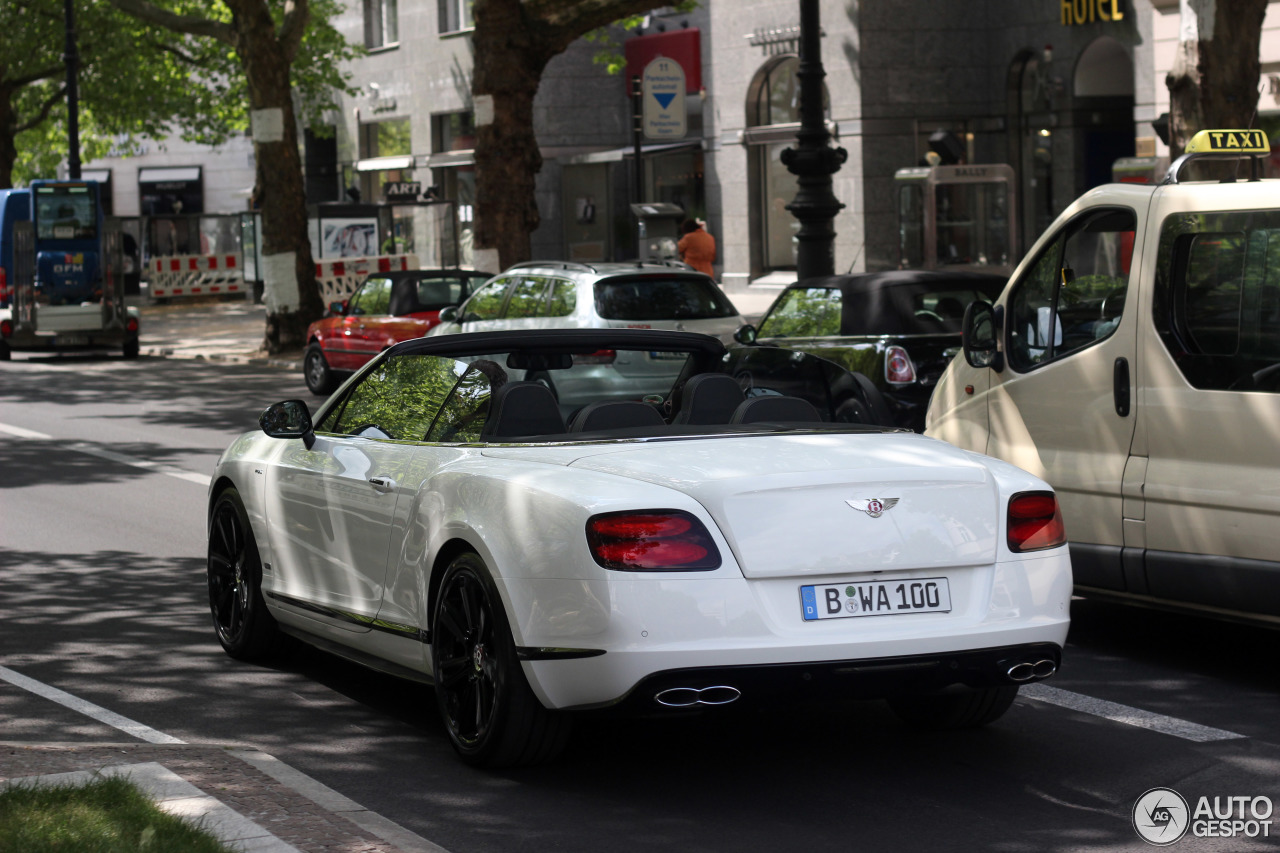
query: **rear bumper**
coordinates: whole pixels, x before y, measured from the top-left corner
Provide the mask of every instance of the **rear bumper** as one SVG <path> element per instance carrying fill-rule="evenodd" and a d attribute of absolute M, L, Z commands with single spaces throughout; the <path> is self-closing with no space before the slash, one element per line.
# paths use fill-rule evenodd
<path fill-rule="evenodd" d="M 703 710 L 727 706 L 790 704 L 836 699 L 876 699 L 906 693 L 933 692 L 957 685 L 976 688 L 1019 685 L 1042 680 L 1052 675 L 1061 664 L 1061 647 L 1053 643 L 1024 644 L 937 654 L 768 665 L 682 668 L 655 673 L 642 680 L 613 707 L 620 712 L 644 715 Z"/>

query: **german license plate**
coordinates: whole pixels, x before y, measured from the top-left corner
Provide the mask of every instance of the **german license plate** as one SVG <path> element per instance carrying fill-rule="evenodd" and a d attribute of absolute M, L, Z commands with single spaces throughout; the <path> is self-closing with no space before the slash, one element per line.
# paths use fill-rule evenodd
<path fill-rule="evenodd" d="M 54 342 L 58 346 L 84 346 L 88 345 L 89 341 L 88 337 L 83 335 L 57 335 Z"/>
<path fill-rule="evenodd" d="M 672 361 L 685 359 L 687 354 L 679 352 L 667 352 L 651 351 L 648 356 L 653 360 Z"/>
<path fill-rule="evenodd" d="M 815 621 L 825 619 L 896 615 L 927 612 L 951 612 L 948 579 L 940 577 L 921 579 L 858 582 L 842 584 L 800 586 L 804 621 Z"/>

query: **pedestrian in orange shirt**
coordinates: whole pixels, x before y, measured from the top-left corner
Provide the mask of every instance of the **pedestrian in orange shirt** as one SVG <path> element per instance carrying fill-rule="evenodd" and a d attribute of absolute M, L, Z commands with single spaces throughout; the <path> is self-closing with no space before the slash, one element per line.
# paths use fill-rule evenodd
<path fill-rule="evenodd" d="M 705 231 L 697 220 L 689 219 L 684 222 L 680 229 L 683 235 L 676 246 L 681 260 L 693 268 L 714 278 L 713 263 L 715 259 L 716 249 L 715 239 Z"/>

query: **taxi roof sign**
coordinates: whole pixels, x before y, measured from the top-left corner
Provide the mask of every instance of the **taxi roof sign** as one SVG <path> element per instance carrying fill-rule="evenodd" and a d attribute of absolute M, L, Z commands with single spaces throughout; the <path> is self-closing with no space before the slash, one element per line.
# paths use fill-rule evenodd
<path fill-rule="evenodd" d="M 1261 130 L 1245 130 L 1202 130 L 1195 134 L 1185 149 L 1185 153 L 1229 153 L 1251 155 L 1266 155 L 1270 153 L 1271 147 L 1266 134 Z"/>

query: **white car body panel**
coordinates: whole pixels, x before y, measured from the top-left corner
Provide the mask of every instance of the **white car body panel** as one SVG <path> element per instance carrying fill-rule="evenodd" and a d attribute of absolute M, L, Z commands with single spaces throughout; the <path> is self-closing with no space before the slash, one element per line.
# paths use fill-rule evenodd
<path fill-rule="evenodd" d="M 983 649 L 1018 643 L 1065 643 L 1071 585 L 1067 548 L 1015 555 L 1004 545 L 1007 501 L 1017 492 L 1047 489 L 1044 483 L 1017 468 L 913 434 L 760 435 L 549 445 L 438 445 L 319 435 L 313 448 L 256 433 L 236 441 L 220 461 L 213 488 L 228 479 L 240 488 L 265 564 L 263 592 L 277 620 L 427 677 L 430 582 L 444 555 L 463 542 L 482 557 L 504 602 L 516 646 L 603 650 L 598 657 L 523 662 L 533 692 L 550 708 L 578 708 L 619 702 L 644 676 L 674 668 L 795 663 Z M 704 523 L 723 559 L 712 571 L 625 572 L 603 569 L 589 554 L 585 531 L 588 518 L 601 512 L 657 508 L 686 510 Z M 952 612 L 803 622 L 799 586 L 868 578 L 902 580 L 942 576 L 950 581 Z M 900 503 L 876 519 L 843 503 L 849 498 L 900 497 Z M 394 471 L 395 494 L 377 494 L 367 478 Z"/>

